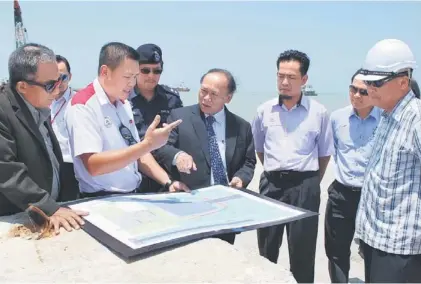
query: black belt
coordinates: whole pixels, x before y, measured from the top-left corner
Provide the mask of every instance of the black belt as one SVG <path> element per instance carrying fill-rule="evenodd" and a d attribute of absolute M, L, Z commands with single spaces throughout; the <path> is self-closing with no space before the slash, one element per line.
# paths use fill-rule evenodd
<path fill-rule="evenodd" d="M 336 180 L 334 180 L 334 186 L 335 186 L 351 191 L 357 192 L 361 192 L 361 187 L 350 186 L 343 184 Z"/>
<path fill-rule="evenodd" d="M 317 176 L 319 175 L 319 171 L 302 171 L 284 170 L 280 170 L 278 171 L 274 171 L 266 172 L 267 176 L 273 178 L 282 178 L 286 177 L 295 178 L 308 178 L 312 177 Z"/>

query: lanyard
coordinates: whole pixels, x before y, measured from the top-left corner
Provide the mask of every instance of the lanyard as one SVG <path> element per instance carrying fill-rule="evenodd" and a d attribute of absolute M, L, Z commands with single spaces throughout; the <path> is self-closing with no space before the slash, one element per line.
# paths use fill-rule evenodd
<path fill-rule="evenodd" d="M 65 98 L 64 101 L 61 105 L 57 112 L 51 120 L 51 124 L 53 124 L 56 118 L 59 114 L 63 108 L 66 103 L 66 102 Z"/>

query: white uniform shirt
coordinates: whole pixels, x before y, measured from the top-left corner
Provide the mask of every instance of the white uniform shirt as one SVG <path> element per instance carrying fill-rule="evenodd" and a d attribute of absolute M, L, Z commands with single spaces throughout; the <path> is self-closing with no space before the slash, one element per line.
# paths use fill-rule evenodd
<path fill-rule="evenodd" d="M 138 163 L 134 162 L 121 169 L 114 172 L 97 176 L 91 176 L 85 167 L 79 156 L 85 153 L 98 153 L 113 150 L 122 149 L 128 147 L 119 129 L 122 124 L 130 130 L 133 137 L 136 141 L 139 141 L 139 136 L 133 119 L 133 115 L 130 104 L 127 100 L 123 101 L 117 101 L 116 105 L 111 104 L 99 82 L 96 78 L 93 83 L 89 85 L 84 89 L 75 94 L 71 101 L 71 105 L 67 112 L 66 119 L 72 156 L 73 156 L 75 172 L 76 177 L 79 182 L 80 191 L 88 193 L 96 192 L 104 190 L 110 192 L 130 192 L 136 189 L 140 185 L 142 177 L 138 170 Z"/>
<path fill-rule="evenodd" d="M 53 101 L 51 105 L 51 119 L 52 127 L 59 143 L 63 157 L 63 161 L 68 163 L 72 163 L 73 161 L 70 151 L 69 140 L 65 119 L 65 113 L 70 105 L 70 101 L 74 92 L 69 87 L 62 97 L 58 99 Z"/>

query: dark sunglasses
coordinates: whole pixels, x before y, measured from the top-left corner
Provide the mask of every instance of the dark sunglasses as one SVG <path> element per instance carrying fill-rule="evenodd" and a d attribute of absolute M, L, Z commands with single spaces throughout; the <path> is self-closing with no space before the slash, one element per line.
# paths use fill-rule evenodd
<path fill-rule="evenodd" d="M 158 68 L 154 69 L 148 68 L 144 67 L 146 68 L 141 68 L 140 71 L 142 74 L 148 74 L 152 72 L 153 72 L 153 74 L 157 75 L 162 73 L 163 71 L 162 69 Z"/>
<path fill-rule="evenodd" d="M 368 96 L 368 93 L 366 89 L 364 89 L 358 88 L 352 85 L 351 86 L 350 84 L 349 89 L 352 94 L 356 94 L 357 92 L 362 96 Z"/>
<path fill-rule="evenodd" d="M 377 87 L 375 88 L 380 88 L 386 83 L 396 78 L 401 77 L 408 76 L 408 73 L 406 72 L 402 73 L 398 73 L 387 77 L 376 81 L 365 81 L 365 82 L 368 86 Z"/>
<path fill-rule="evenodd" d="M 45 83 L 41 83 L 36 81 L 30 80 L 23 80 L 26 82 L 31 85 L 33 85 L 41 87 L 48 93 L 50 93 L 54 91 L 62 82 L 67 80 L 68 78 L 69 77 L 65 74 L 60 74 L 59 78 L 56 80 L 51 80 Z"/>
<path fill-rule="evenodd" d="M 137 142 L 134 138 L 130 130 L 126 126 L 122 125 L 121 125 L 119 129 L 120 133 L 128 146 L 130 146 L 136 144 Z"/>

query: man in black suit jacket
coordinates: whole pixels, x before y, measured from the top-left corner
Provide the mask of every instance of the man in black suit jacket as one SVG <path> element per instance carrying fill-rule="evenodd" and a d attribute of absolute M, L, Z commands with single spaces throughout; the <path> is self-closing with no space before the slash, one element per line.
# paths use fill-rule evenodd
<path fill-rule="evenodd" d="M 230 102 L 236 89 L 236 84 L 230 72 L 222 69 L 212 69 L 201 77 L 201 87 L 199 93 L 199 104 L 172 110 L 167 123 L 180 119 L 184 121 L 171 134 L 167 144 L 155 152 L 158 161 L 171 171 L 172 176 L 183 182 L 191 189 L 206 187 L 215 184 L 221 184 L 239 188 L 246 188 L 253 177 L 256 161 L 255 151 L 251 128 L 249 123 L 228 110 L 224 105 Z M 235 234 L 227 234 L 222 238 L 233 244 L 235 238 Z"/>
<path fill-rule="evenodd" d="M 72 227 L 77 229 L 84 223 L 80 216 L 85 216 L 86 212 L 74 211 L 60 206 L 57 201 L 71 199 L 67 194 L 75 190 L 66 188 L 59 170 L 63 163 L 60 147 L 52 129 L 49 117 L 50 113 L 49 106 L 54 98 L 58 95 L 60 85 L 64 78 L 59 74 L 54 52 L 46 47 L 36 44 L 29 44 L 14 50 L 9 59 L 9 83 L 1 87 L 0 96 L 0 216 L 8 215 L 27 210 L 30 204 L 41 209 L 49 218 L 57 234 L 61 226 L 70 231 Z"/>

